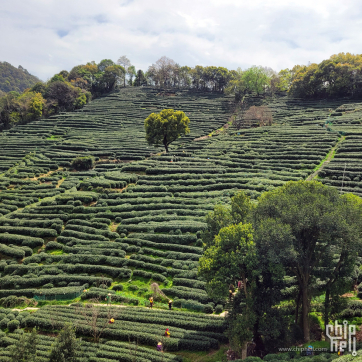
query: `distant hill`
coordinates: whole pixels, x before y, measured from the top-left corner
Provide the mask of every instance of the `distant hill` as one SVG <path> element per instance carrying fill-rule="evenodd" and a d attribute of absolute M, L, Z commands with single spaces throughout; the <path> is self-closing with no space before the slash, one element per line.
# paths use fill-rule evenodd
<path fill-rule="evenodd" d="M 36 83 L 40 81 L 38 78 L 32 75 L 25 69 L 21 65 L 17 68 L 13 66 L 7 62 L 0 62 L 0 91 L 7 92 L 12 91 L 23 92 L 26 88 L 30 88 Z"/>

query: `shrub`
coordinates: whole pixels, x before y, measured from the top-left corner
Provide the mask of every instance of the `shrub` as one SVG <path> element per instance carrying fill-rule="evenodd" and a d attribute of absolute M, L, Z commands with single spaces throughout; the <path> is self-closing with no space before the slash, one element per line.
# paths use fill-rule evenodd
<path fill-rule="evenodd" d="M 197 239 L 195 243 L 195 246 L 198 247 L 202 247 L 203 245 L 202 239 Z"/>
<path fill-rule="evenodd" d="M 7 318 L 3 318 L 0 322 L 0 328 L 3 329 L 7 328 L 7 324 L 11 321 Z"/>
<path fill-rule="evenodd" d="M 50 289 L 50 288 L 54 288 L 54 285 L 52 283 L 48 283 L 44 285 L 43 284 L 43 288 Z M 71 284 L 70 282 L 69 284 Z"/>
<path fill-rule="evenodd" d="M 12 332 L 16 329 L 19 328 L 20 322 L 18 320 L 14 319 L 15 320 L 12 320 L 7 323 L 7 327 L 10 332 Z"/>
<path fill-rule="evenodd" d="M 13 313 L 8 313 L 7 316 L 8 319 L 11 320 L 15 319 L 15 314 Z"/>
<path fill-rule="evenodd" d="M 140 288 L 136 285 L 131 285 L 127 288 L 132 291 L 136 291 Z"/>
<path fill-rule="evenodd" d="M 88 170 L 94 167 L 95 163 L 95 158 L 92 156 L 83 156 L 85 157 L 78 156 L 71 161 L 71 167 L 72 167 L 77 170 Z"/>
<path fill-rule="evenodd" d="M 213 307 L 209 304 L 208 304 L 204 306 L 204 312 L 209 314 L 213 313 Z"/>
<path fill-rule="evenodd" d="M 219 314 L 223 312 L 223 308 L 224 309 L 222 305 L 221 306 L 220 304 L 216 306 L 215 309 L 215 313 Z"/>
<path fill-rule="evenodd" d="M 123 285 L 121 284 L 116 284 L 118 285 L 114 285 L 113 288 L 114 291 L 122 291 L 123 289 Z"/>

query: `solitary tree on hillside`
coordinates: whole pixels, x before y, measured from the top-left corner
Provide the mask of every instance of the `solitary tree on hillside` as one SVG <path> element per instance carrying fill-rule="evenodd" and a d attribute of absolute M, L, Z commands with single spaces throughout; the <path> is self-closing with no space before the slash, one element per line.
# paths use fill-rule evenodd
<path fill-rule="evenodd" d="M 174 141 L 182 135 L 190 134 L 190 130 L 188 126 L 190 121 L 183 111 L 175 111 L 172 109 L 165 109 L 158 113 L 153 113 L 148 116 L 145 121 L 146 139 L 149 145 L 153 145 L 157 146 L 163 144 L 165 148 L 166 152 L 168 152 L 168 146 Z"/>

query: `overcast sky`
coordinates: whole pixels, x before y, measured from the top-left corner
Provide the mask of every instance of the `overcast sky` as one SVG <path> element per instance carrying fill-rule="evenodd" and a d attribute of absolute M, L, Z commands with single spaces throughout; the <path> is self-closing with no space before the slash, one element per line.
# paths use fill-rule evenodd
<path fill-rule="evenodd" d="M 6 61 L 16 66 L 20 65 L 43 80 L 64 69 L 69 71 L 73 66 L 93 60 L 97 62 L 106 58 L 116 61 L 122 55 L 126 55 L 137 68 L 145 70 L 160 57 L 166 55 L 181 65 L 225 66 L 230 69 L 245 68 L 254 65 L 268 66 L 278 71 L 294 65 L 320 61 L 340 52 L 362 53 L 362 1 L 356 0 L 148 0 L 0 0 L 0 61 Z"/>

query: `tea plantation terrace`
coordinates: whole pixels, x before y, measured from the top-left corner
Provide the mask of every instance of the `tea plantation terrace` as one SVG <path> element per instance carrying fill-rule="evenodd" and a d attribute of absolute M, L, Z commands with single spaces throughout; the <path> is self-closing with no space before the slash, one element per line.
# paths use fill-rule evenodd
<path fill-rule="evenodd" d="M 159 311 L 133 307 L 122 308 L 121 318 L 110 329 L 108 339 L 127 341 L 126 335 L 142 334 L 142 344 L 152 346 L 164 328 L 177 328 L 168 341 L 170 349 L 210 349 L 224 342 L 222 335 L 222 318 L 194 312 L 222 312 L 226 301 L 210 299 L 205 290 L 205 282 L 197 277 L 198 260 L 202 253 L 201 234 L 205 227 L 205 215 L 219 203 L 227 203 L 237 190 L 243 190 L 254 200 L 263 192 L 279 186 L 290 180 L 303 180 L 313 174 L 324 183 L 340 188 L 342 192 L 362 193 L 359 140 L 360 104 L 347 101 L 304 101 L 282 97 L 266 100 L 255 98 L 249 101 L 268 105 L 273 111 L 274 126 L 236 129 L 231 125 L 209 137 L 204 137 L 221 128 L 236 115 L 232 115 L 231 98 L 209 93 L 176 92 L 173 96 L 164 96 L 160 90 L 149 88 L 128 88 L 91 102 L 80 111 L 57 115 L 45 120 L 15 127 L 0 134 L 3 152 L 0 157 L 0 299 L 12 296 L 49 296 L 78 291 L 82 302 L 95 298 L 102 302 L 109 292 L 115 304 L 147 306 L 151 283 L 157 283 L 167 297 L 174 300 L 174 311 L 167 313 L 163 310 L 159 321 Z M 149 146 L 145 141 L 144 120 L 150 113 L 165 108 L 182 109 L 190 119 L 191 134 L 172 143 L 168 155 L 162 149 Z M 70 318 L 80 318 L 74 307 L 48 306 L 25 318 L 29 324 L 48 332 L 50 327 L 46 314 L 54 313 L 60 326 Z M 97 161 L 94 170 L 74 172 L 69 163 L 78 155 L 93 155 Z M 127 346 L 122 342 L 108 342 L 89 359 L 110 358 L 115 349 L 120 352 Z M 156 301 L 155 307 L 167 308 L 166 303 Z M 141 358 L 157 361 L 157 357 L 150 354 Z M 199 317 L 202 328 L 196 323 L 186 324 Z M 52 340 L 44 337 L 44 346 Z M 14 334 L 7 337 L 10 344 Z"/>

